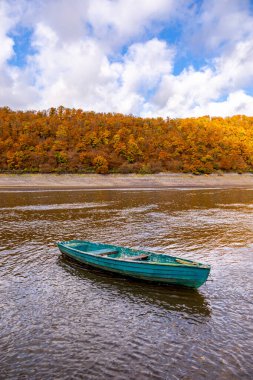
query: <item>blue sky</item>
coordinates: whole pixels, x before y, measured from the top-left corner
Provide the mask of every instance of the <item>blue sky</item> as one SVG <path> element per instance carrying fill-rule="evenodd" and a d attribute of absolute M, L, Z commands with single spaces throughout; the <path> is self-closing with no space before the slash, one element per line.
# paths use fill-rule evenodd
<path fill-rule="evenodd" d="M 249 0 L 137 0 L 0 0 L 0 106 L 8 106 L 14 109 L 46 109 L 52 106 L 56 107 L 60 105 L 102 112 L 118 112 L 153 117 L 180 117 L 208 115 L 228 116 L 235 114 L 253 115 L 253 2 Z"/>

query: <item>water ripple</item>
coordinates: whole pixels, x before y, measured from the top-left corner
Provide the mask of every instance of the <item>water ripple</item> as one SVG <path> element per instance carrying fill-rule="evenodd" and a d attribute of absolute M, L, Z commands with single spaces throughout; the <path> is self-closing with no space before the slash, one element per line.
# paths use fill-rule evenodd
<path fill-rule="evenodd" d="M 7 379 L 131 379 L 252 379 L 253 333 L 253 284 L 252 280 L 253 260 L 253 220 L 250 212 L 253 202 L 253 191 L 217 190 L 207 191 L 203 190 L 137 191 L 82 191 L 2 193 L 0 200 L 0 307 L 1 311 L 0 318 L 0 378 Z M 77 238 L 118 244 L 188 257 L 212 264 L 212 279 L 198 290 L 152 285 L 117 276 L 94 269 L 83 267 L 62 258 L 53 242 Z"/>

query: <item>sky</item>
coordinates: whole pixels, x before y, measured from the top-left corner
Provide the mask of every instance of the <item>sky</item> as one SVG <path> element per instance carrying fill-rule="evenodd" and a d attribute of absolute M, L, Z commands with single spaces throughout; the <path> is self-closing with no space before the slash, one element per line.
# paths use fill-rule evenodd
<path fill-rule="evenodd" d="M 230 116 L 236 114 L 253 115 L 253 0 L 66 0 L 0 0 L 0 106 L 7 106 L 15 110 L 40 110 L 61 106 L 99 112 L 112 112 L 137 115 L 144 117 L 161 117 L 165 118 L 194 117 L 205 115 L 216 116 Z"/>

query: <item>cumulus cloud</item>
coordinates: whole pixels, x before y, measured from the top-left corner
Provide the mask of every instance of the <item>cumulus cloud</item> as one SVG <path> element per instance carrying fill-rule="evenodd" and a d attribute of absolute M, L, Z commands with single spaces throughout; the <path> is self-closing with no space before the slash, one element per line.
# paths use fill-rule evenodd
<path fill-rule="evenodd" d="M 193 6 L 196 2 L 169 0 L 141 0 L 137 2 L 133 0 L 76 0 L 72 3 L 68 0 L 3 0 L 0 4 L 0 85 L 0 104 L 16 108 L 43 109 L 60 105 L 104 112 L 116 112 L 131 113 L 144 116 L 181 117 L 207 114 L 226 115 L 241 113 L 252 114 L 253 97 L 246 93 L 253 84 L 253 32 L 251 26 L 253 21 L 248 1 L 231 0 L 211 1 L 204 0 L 199 7 Z M 15 53 L 15 42 L 11 33 L 21 26 L 32 31 L 30 43 L 34 54 L 27 53 L 25 66 L 14 65 L 10 62 Z M 197 45 L 204 53 L 201 68 L 196 68 L 192 53 Z M 175 69 L 180 58 L 182 69 L 176 76 Z M 159 32 L 167 29 L 166 39 L 159 38 Z M 175 29 L 183 31 L 173 40 L 173 33 Z M 191 57 L 192 61 L 184 58 Z"/>
<path fill-rule="evenodd" d="M 49 28 L 40 23 L 34 35 L 34 47 L 47 46 L 31 59 L 30 64 L 36 86 L 40 90 L 41 98 L 38 103 L 33 104 L 34 108 L 47 108 L 53 105 L 67 104 L 71 107 L 81 107 L 98 111 L 110 111 L 130 113 L 139 113 L 145 100 L 145 96 L 151 91 L 155 91 L 158 84 L 164 73 L 170 72 L 172 68 L 173 50 L 168 48 L 166 43 L 156 39 L 150 40 L 145 43 L 132 44 L 120 62 L 111 62 L 103 52 L 97 42 L 88 38 L 82 41 L 69 43 L 59 47 L 57 35 Z M 154 60 L 157 60 L 157 65 L 153 65 Z"/>
<path fill-rule="evenodd" d="M 14 56 L 14 41 L 9 35 L 9 33 L 15 25 L 18 19 L 14 15 L 10 16 L 10 7 L 8 3 L 4 2 L 0 2 L 0 78 L 0 105 L 7 105 L 16 108 L 26 108 L 29 104 L 34 96 L 36 96 L 37 91 L 29 85 L 28 76 L 27 72 L 19 69 L 8 64 L 8 60 Z"/>
<path fill-rule="evenodd" d="M 103 1 L 99 0 L 92 0 L 88 12 L 87 19 L 92 26 L 95 36 L 114 45 L 124 44 L 130 39 L 142 37 L 144 32 L 150 30 L 151 25 L 154 27 L 163 22 L 170 20 L 183 8 L 183 0 L 174 1 L 176 0 L 137 0 L 119 0 L 115 1 L 107 0 Z"/>
<path fill-rule="evenodd" d="M 207 104 L 206 110 L 207 110 L 206 114 L 223 116 L 224 117 L 228 115 L 238 114 L 245 115 L 252 115 L 253 105 L 253 96 L 246 95 L 244 91 L 240 90 L 235 92 L 230 93 L 226 100 L 221 102 L 211 102 Z M 200 110 L 196 110 L 198 115 Z"/>
<path fill-rule="evenodd" d="M 194 50 L 196 54 L 199 53 L 203 54 L 203 49 L 208 56 L 217 55 L 217 51 L 220 52 L 233 47 L 236 43 L 246 39 L 253 34 L 252 25 L 252 17 L 250 9 L 250 0 L 222 0 L 218 1 L 214 0 L 203 0 L 200 4 L 199 10 L 195 5 L 194 10 L 195 13 L 191 13 L 191 17 L 185 26 L 184 30 L 186 41 Z"/>
<path fill-rule="evenodd" d="M 7 14 L 7 7 L 5 3 L 0 3 L 0 17 L 1 21 L 0 26 L 0 38 L 1 42 L 0 57 L 0 67 L 2 67 L 8 59 L 12 56 L 13 52 L 13 47 L 14 43 L 12 39 L 7 35 L 8 31 L 13 27 L 14 23 L 11 19 Z"/>
<path fill-rule="evenodd" d="M 146 114 L 150 115 L 153 113 L 166 117 L 167 114 L 173 117 L 197 116 L 205 114 L 215 115 L 219 111 L 218 115 L 230 115 L 243 112 L 248 115 L 252 115 L 253 109 L 249 107 L 251 96 L 247 96 L 243 90 L 244 86 L 253 86 L 253 39 L 243 42 L 238 42 L 235 46 L 233 50 L 213 60 L 211 65 L 207 65 L 198 70 L 191 67 L 184 70 L 178 75 L 164 75 L 157 91 L 150 105 L 145 108 L 149 110 Z M 227 102 L 220 102 L 219 98 L 228 97 Z M 235 100 L 240 104 L 245 104 L 245 107 L 236 105 Z"/>

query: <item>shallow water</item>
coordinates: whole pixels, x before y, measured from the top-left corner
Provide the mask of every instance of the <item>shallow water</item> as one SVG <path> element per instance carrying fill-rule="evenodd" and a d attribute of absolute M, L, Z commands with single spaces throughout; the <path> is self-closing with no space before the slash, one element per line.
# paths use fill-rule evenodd
<path fill-rule="evenodd" d="M 192 190 L 178 189 L 174 190 L 124 191 L 60 191 L 0 192 L 0 375 L 0 379 L 214 379 L 253 379 L 253 279 L 253 189 L 225 189 Z M 53 242 L 72 239 L 84 239 L 162 252 L 212 264 L 211 280 L 197 290 L 154 285 L 119 277 L 93 269 L 83 268 L 62 258 Z"/>

